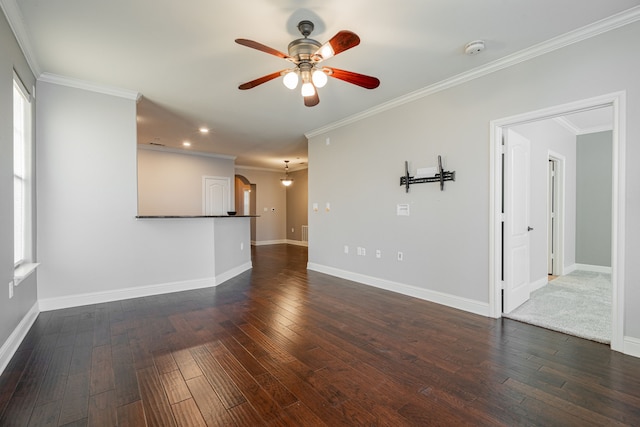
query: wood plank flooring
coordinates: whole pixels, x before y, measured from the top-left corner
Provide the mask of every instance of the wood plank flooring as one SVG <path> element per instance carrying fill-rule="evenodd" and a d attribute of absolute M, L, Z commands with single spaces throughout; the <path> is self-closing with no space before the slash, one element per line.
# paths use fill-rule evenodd
<path fill-rule="evenodd" d="M 41 313 L 0 380 L 0 426 L 426 426 L 430 425 L 517 426 L 540 426 L 640 425 L 640 359 L 613 352 L 607 346 L 505 319 L 490 319 L 306 270 L 306 248 L 288 245 L 253 247 L 253 269 L 213 289 L 197 290 Z"/>

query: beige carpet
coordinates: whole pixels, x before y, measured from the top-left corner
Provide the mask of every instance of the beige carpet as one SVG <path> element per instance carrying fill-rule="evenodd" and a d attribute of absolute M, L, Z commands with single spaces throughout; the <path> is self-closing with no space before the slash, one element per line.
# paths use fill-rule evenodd
<path fill-rule="evenodd" d="M 531 294 L 530 300 L 526 302 L 510 313 L 503 316 L 516 320 L 599 342 L 609 344 L 611 340 L 611 320 L 612 310 L 611 301 L 612 291 L 610 274 L 585 271 L 575 271 L 567 275 L 559 277 Z"/>

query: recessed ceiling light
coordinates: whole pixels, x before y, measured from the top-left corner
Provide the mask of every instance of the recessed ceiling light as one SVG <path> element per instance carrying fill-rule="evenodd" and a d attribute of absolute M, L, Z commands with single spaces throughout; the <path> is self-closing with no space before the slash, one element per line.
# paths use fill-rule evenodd
<path fill-rule="evenodd" d="M 188 141 L 185 141 L 181 144 L 186 147 L 190 147 L 191 145 L 192 144 Z"/>
<path fill-rule="evenodd" d="M 205 133 L 209 133 L 209 129 L 205 127 L 200 127 L 199 129 L 200 133 L 207 134 Z"/>

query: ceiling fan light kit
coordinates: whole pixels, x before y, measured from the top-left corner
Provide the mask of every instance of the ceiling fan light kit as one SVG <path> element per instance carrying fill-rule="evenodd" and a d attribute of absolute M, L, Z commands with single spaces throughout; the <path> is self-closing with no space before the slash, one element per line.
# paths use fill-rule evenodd
<path fill-rule="evenodd" d="M 360 39 L 355 33 L 345 30 L 339 32 L 324 44 L 308 37 L 314 29 L 314 24 L 310 21 L 304 20 L 299 22 L 298 29 L 304 37 L 293 41 L 288 46 L 288 54 L 248 39 L 235 39 L 236 43 L 282 58 L 293 63 L 296 67 L 289 69 L 281 70 L 240 85 L 239 90 L 245 90 L 250 89 L 281 76 L 286 87 L 292 90 L 302 81 L 301 91 L 305 105 L 310 107 L 319 104 L 317 89 L 325 86 L 329 76 L 368 89 L 378 88 L 380 82 L 377 78 L 335 68 L 318 66 L 321 62 L 355 46 L 360 43 Z"/>

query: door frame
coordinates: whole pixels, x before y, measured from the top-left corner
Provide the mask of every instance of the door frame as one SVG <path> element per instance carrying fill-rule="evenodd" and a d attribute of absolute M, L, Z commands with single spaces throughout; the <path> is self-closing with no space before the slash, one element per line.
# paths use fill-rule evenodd
<path fill-rule="evenodd" d="M 551 246 L 555 249 L 554 256 L 555 254 L 552 274 L 559 276 L 564 274 L 564 252 L 565 244 L 564 240 L 565 220 L 565 169 L 566 157 L 549 149 L 548 154 L 548 160 L 554 162 L 556 166 L 554 182 L 555 216 L 555 224 L 556 226 L 552 241 L 548 241 L 547 245 L 548 251 Z M 547 236 L 549 236 L 551 224 L 548 220 L 547 225 Z M 548 206 L 546 211 L 550 212 L 550 206 Z M 549 182 L 546 188 L 550 188 Z"/>
<path fill-rule="evenodd" d="M 605 107 L 613 107 L 612 154 L 612 252 L 612 325 L 611 350 L 624 352 L 624 288 L 625 256 L 625 188 L 626 110 L 626 91 L 620 91 L 595 97 L 490 121 L 490 196 L 489 277 L 489 315 L 497 319 L 502 316 L 502 251 L 502 205 L 503 201 L 502 188 L 502 140 L 504 130 L 508 127 L 531 122 L 549 119 L 571 113 Z"/>

